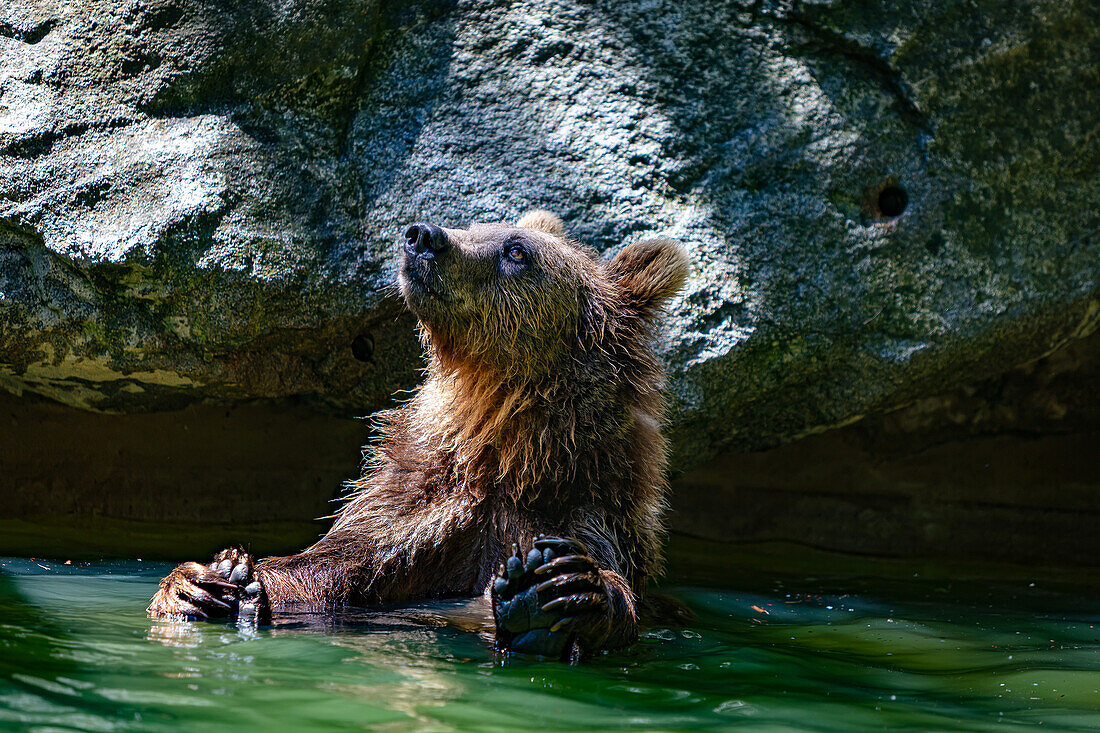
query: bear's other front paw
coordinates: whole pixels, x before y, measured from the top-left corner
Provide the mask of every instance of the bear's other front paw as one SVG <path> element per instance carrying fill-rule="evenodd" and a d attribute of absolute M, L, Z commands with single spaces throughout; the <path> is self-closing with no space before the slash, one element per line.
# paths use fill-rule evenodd
<path fill-rule="evenodd" d="M 190 562 L 179 565 L 163 579 L 147 610 L 153 617 L 180 620 L 233 618 L 249 621 L 267 621 L 270 613 L 264 588 L 254 574 L 252 557 L 238 547 L 220 551 L 209 565 Z"/>
<path fill-rule="evenodd" d="M 599 574 L 599 569 L 580 543 L 569 539 L 539 536 L 523 560 L 519 555 L 518 547 L 513 544 L 513 554 L 501 568 L 500 575 L 494 581 L 491 592 L 496 632 L 497 646 L 503 650 L 572 659 L 587 650 L 587 642 L 606 631 L 609 623 L 609 606 L 607 592 Z"/>

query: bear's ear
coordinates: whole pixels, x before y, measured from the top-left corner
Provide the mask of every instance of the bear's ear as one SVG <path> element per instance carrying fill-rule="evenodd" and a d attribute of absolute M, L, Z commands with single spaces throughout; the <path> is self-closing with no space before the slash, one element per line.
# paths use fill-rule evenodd
<path fill-rule="evenodd" d="M 534 210 L 527 213 L 517 221 L 516 227 L 536 230 L 549 234 L 560 237 L 564 235 L 564 226 L 560 218 L 551 212 L 543 210 Z"/>
<path fill-rule="evenodd" d="M 685 283 L 689 267 L 689 257 L 682 245 L 671 239 L 662 237 L 629 244 L 607 263 L 607 271 L 612 281 L 624 295 L 625 305 L 641 315 L 650 317 L 657 313 Z"/>

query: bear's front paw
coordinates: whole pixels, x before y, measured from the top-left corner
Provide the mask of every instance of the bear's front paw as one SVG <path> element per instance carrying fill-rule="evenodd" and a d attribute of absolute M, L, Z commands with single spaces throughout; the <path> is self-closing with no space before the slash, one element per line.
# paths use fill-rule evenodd
<path fill-rule="evenodd" d="M 266 621 L 269 617 L 269 608 L 263 586 L 254 575 L 252 557 L 238 547 L 220 551 L 209 565 L 190 562 L 179 565 L 163 579 L 147 610 L 153 617 L 180 620 L 235 618 L 248 621 Z"/>
<path fill-rule="evenodd" d="M 516 547 L 491 587 L 497 646 L 503 650 L 563 658 L 576 656 L 585 651 L 586 641 L 607 628 L 609 612 L 608 597 L 597 566 L 580 543 L 569 539 L 540 536 L 522 560 Z"/>

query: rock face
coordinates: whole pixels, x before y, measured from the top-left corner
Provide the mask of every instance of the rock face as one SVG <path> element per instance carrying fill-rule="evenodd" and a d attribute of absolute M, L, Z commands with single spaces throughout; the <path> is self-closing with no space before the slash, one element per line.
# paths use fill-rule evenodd
<path fill-rule="evenodd" d="M 534 206 L 558 210 L 576 237 L 604 251 L 657 232 L 679 237 L 696 259 L 687 292 L 673 304 L 662 348 L 672 376 L 672 433 L 679 468 L 691 467 L 724 448 L 756 449 L 845 423 L 1037 358 L 1094 330 L 1100 316 L 1100 27 L 1087 0 L 898 2 L 638 1 L 411 2 L 298 0 L 214 3 L 203 0 L 29 0 L 0 7 L 0 386 L 92 410 L 125 412 L 291 397 L 358 414 L 386 405 L 395 390 L 414 384 L 420 356 L 413 325 L 392 292 L 396 248 L 405 224 L 421 220 L 450 224 L 509 219 Z"/>
<path fill-rule="evenodd" d="M 797 541 L 800 545 L 868 556 L 911 556 L 1012 561 L 1026 565 L 1096 565 L 1100 554 L 1100 509 L 1096 500 L 1100 487 L 1096 447 L 1100 442 L 1100 332 L 1048 356 L 999 376 L 922 398 L 904 408 L 764 451 L 721 455 L 674 481 L 669 521 L 673 532 L 716 540 L 743 542 Z"/>

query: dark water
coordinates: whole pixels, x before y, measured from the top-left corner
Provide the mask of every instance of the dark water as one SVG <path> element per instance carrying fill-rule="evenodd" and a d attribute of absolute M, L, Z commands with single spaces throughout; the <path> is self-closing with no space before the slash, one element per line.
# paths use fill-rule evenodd
<path fill-rule="evenodd" d="M 712 557 L 684 574 L 710 586 L 671 589 L 699 615 L 689 628 L 652 628 L 635 649 L 576 667 L 547 662 L 496 659 L 478 635 L 432 624 L 440 615 L 461 616 L 467 606 L 451 603 L 334 620 L 298 616 L 257 632 L 226 625 L 157 622 L 146 618 L 143 608 L 168 564 L 113 562 L 71 565 L 20 559 L 0 560 L 0 727 L 21 730 L 219 730 L 249 724 L 260 730 L 358 729 L 447 731 L 584 730 L 978 730 L 1037 725 L 1056 730 L 1095 730 L 1100 724 L 1100 593 L 1079 590 L 1070 572 L 1052 580 L 1037 571 L 967 573 L 958 568 L 929 572 L 850 559 L 822 568 L 822 557 L 765 571 L 758 556 L 717 568 Z M 712 587 L 722 577 L 730 589 Z"/>

